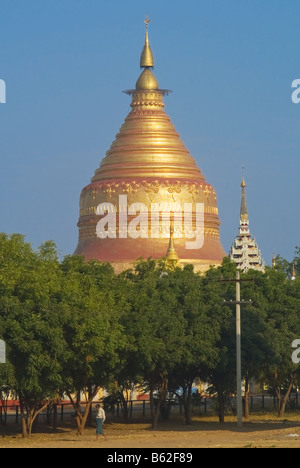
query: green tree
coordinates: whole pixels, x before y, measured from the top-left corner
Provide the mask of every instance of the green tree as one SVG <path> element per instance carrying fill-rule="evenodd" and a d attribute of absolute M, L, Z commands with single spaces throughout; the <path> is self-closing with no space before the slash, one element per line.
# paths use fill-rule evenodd
<path fill-rule="evenodd" d="M 129 412 L 128 403 L 130 402 L 132 394 L 136 387 L 142 384 L 142 378 L 140 372 L 140 368 L 137 356 L 138 351 L 135 337 L 136 331 L 132 325 L 135 321 L 133 314 L 132 308 L 134 293 L 132 286 L 132 272 L 124 272 L 117 276 L 116 283 L 114 290 L 116 303 L 118 304 L 119 314 L 119 322 L 122 329 L 122 338 L 123 344 L 122 351 L 119 355 L 120 360 L 106 389 L 110 394 L 105 400 L 107 403 L 115 405 L 116 403 L 120 404 L 123 411 L 124 422 L 128 423 Z M 129 280 L 127 276 L 131 278 Z"/>
<path fill-rule="evenodd" d="M 293 281 L 286 277 L 285 273 L 273 269 L 269 269 L 266 274 L 266 281 L 264 284 L 263 294 L 268 299 L 267 322 L 267 331 L 266 338 L 268 345 L 271 349 L 271 357 L 266 363 L 264 370 L 266 380 L 274 390 L 278 403 L 278 415 L 282 418 L 293 386 L 299 377 L 299 366 L 293 363 L 291 357 L 291 348 L 292 342 L 300 337 L 300 286 L 299 279 Z"/>
<path fill-rule="evenodd" d="M 292 271 L 294 267 L 295 269 L 296 275 L 300 276 L 300 247 L 296 246 L 295 248 L 294 257 L 292 261 L 290 262 L 278 254 L 275 258 L 275 269 L 281 271 L 285 273 L 287 277 L 291 277 Z"/>
<path fill-rule="evenodd" d="M 300 276 L 300 248 L 298 245 L 295 249 L 295 251 L 294 258 L 292 263 L 294 264 L 297 277 L 298 276 Z"/>
<path fill-rule="evenodd" d="M 5 415 L 7 415 L 7 403 L 14 391 L 15 385 L 14 373 L 14 369 L 12 365 L 8 362 L 4 364 L 0 364 L 0 402 L 2 405 L 2 409 Z M 1 326 L 0 327 L 0 336 L 2 335 Z"/>
<path fill-rule="evenodd" d="M 176 296 L 177 304 L 177 308 L 181 311 L 184 321 L 184 339 L 180 344 L 182 351 L 182 356 L 179 362 L 175 366 L 169 379 L 169 386 L 183 404 L 186 424 L 191 424 L 192 418 L 191 412 L 192 394 L 192 389 L 195 381 L 201 377 L 204 369 L 210 368 L 214 367 L 218 358 L 218 351 L 216 345 L 219 338 L 220 327 L 216 314 L 209 309 L 203 283 L 203 277 L 193 271 L 192 265 L 186 265 L 183 270 L 179 269 L 170 272 L 170 286 Z"/>
<path fill-rule="evenodd" d="M 205 301 L 208 307 L 208 313 L 217 318 L 219 329 L 219 333 L 216 347 L 218 354 L 218 358 L 213 366 L 208 366 L 203 374 L 203 379 L 208 382 L 211 386 L 209 390 L 213 394 L 217 393 L 218 401 L 218 414 L 220 422 L 224 422 L 226 403 L 230 394 L 235 393 L 236 387 L 236 352 L 235 331 L 234 308 L 222 303 L 235 299 L 235 285 L 232 281 L 236 275 L 236 265 L 227 258 L 224 258 L 222 265 L 217 268 L 211 267 L 205 274 L 204 282 L 205 290 Z"/>
<path fill-rule="evenodd" d="M 268 333 L 267 319 L 268 301 L 263 292 L 263 284 L 268 280 L 265 273 L 253 270 L 249 270 L 246 274 L 241 274 L 241 292 L 242 300 L 251 301 L 250 305 L 245 304 L 241 308 L 241 336 L 242 370 L 242 376 L 244 380 L 245 393 L 244 394 L 244 416 L 248 419 L 250 412 L 249 403 L 250 383 L 254 381 L 256 383 L 263 383 L 264 369 L 266 362 L 270 362 L 272 355 L 272 351 L 268 343 L 267 337 Z"/>
<path fill-rule="evenodd" d="M 87 421 L 92 403 L 101 387 L 105 387 L 112 380 L 115 370 L 120 362 L 120 357 L 124 346 L 123 331 L 119 318 L 119 309 L 116 299 L 117 282 L 113 270 L 110 265 L 94 261 L 86 263 L 82 257 L 73 256 L 65 258 L 61 265 L 63 276 L 62 281 L 63 299 L 66 309 L 66 319 L 63 330 L 66 347 L 66 358 L 63 371 L 64 380 L 62 388 L 67 394 L 74 407 L 78 433 L 82 435 Z M 84 394 L 86 402 L 84 410 L 81 403 Z"/>
<path fill-rule="evenodd" d="M 32 250 L 30 244 L 26 243 L 23 236 L 0 234 L 0 315 L 2 319 L 3 337 L 7 344 L 8 360 L 13 369 L 14 377 L 14 392 L 20 401 L 22 421 L 22 433 L 24 437 L 31 434 L 33 423 L 42 409 L 47 406 L 57 392 L 61 382 L 61 360 L 64 353 L 62 330 L 62 322 L 63 316 L 58 299 L 60 288 L 60 277 L 58 263 L 56 259 L 45 260 Z"/>
<path fill-rule="evenodd" d="M 290 274 L 292 267 L 292 263 L 287 260 L 278 254 L 275 258 L 275 269 L 278 271 L 284 272 L 286 275 Z"/>
<path fill-rule="evenodd" d="M 172 288 L 169 273 L 166 268 L 164 262 L 157 262 L 153 260 L 141 261 L 135 267 L 134 271 L 127 274 L 131 282 L 131 308 L 126 331 L 133 339 L 135 350 L 135 363 L 137 375 L 141 375 L 145 386 L 150 391 L 150 400 L 153 429 L 157 427 L 161 408 L 166 398 L 168 391 L 168 380 L 171 372 L 182 357 L 184 338 L 184 318 L 182 312 L 178 306 L 177 300 Z"/>

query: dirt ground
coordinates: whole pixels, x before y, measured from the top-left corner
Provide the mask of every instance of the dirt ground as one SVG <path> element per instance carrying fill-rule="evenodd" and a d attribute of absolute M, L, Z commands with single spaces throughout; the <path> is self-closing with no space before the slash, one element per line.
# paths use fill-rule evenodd
<path fill-rule="evenodd" d="M 191 426 L 186 426 L 182 421 L 170 422 L 163 422 L 157 431 L 153 431 L 149 424 L 142 423 L 128 424 L 110 423 L 105 425 L 105 431 L 107 438 L 102 437 L 95 441 L 95 429 L 88 428 L 82 436 L 77 436 L 75 428 L 59 428 L 54 434 L 42 432 L 31 435 L 31 439 L 24 439 L 18 434 L 5 435 L 2 427 L 0 434 L 0 448 L 105 448 L 109 449 L 126 448 L 138 449 L 143 448 L 266 448 L 300 448 L 300 415 L 298 420 L 281 420 L 275 419 L 269 420 L 256 418 L 243 423 L 243 428 L 238 428 L 234 420 L 220 424 L 216 421 L 211 419 L 194 421 Z"/>

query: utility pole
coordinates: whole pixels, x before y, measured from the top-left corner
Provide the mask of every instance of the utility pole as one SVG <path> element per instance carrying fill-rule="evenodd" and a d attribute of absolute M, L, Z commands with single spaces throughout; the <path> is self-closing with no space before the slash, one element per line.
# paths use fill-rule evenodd
<path fill-rule="evenodd" d="M 240 294 L 240 273 L 238 269 L 236 272 L 236 363 L 237 385 L 237 425 L 242 427 L 242 387 L 241 366 L 241 317 Z"/>
<path fill-rule="evenodd" d="M 236 363 L 237 397 L 237 424 L 240 428 L 242 425 L 242 416 L 243 412 L 242 403 L 242 383 L 241 360 L 241 304 L 250 304 L 253 302 L 251 300 L 247 301 L 241 301 L 240 294 L 240 281 L 253 281 L 251 280 L 240 280 L 240 272 L 238 269 L 236 272 L 236 280 L 222 280 L 225 281 L 235 281 L 236 285 L 236 301 L 224 301 L 223 304 L 236 305 Z"/>

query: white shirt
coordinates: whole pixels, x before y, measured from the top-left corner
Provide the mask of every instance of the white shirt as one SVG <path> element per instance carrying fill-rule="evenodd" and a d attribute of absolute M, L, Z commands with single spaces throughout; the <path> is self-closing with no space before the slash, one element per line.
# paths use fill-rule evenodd
<path fill-rule="evenodd" d="M 106 418 L 105 411 L 101 408 L 99 408 L 97 412 L 97 414 L 96 418 L 98 418 L 103 419 L 103 423 L 104 422 Z"/>

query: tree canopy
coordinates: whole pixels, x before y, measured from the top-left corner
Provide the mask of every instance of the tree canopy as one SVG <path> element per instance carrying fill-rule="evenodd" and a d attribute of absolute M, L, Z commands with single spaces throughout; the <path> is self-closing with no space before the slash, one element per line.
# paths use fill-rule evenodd
<path fill-rule="evenodd" d="M 132 269 L 117 275 L 109 264 L 94 261 L 88 262 L 77 256 L 68 256 L 60 261 L 55 244 L 51 241 L 45 243 L 35 251 L 22 235 L 8 235 L 1 233 L 0 238 L 0 336 L 7 344 L 7 363 L 0 365 L 0 397 L 10 394 L 20 401 L 23 435 L 30 435 L 34 420 L 44 407 L 68 395 L 74 407 L 78 432 L 83 432 L 92 402 L 100 388 L 119 388 L 121 392 L 136 385 L 150 393 L 153 428 L 157 427 L 159 416 L 168 393 L 176 394 L 184 405 L 186 423 L 191 423 L 191 398 L 193 385 L 199 378 L 210 386 L 210 391 L 218 395 L 220 421 L 224 420 L 225 399 L 235 391 L 235 319 L 234 308 L 223 303 L 235 298 L 235 284 L 231 280 L 235 278 L 236 267 L 227 257 L 219 268 L 212 267 L 204 274 L 195 273 L 192 266 L 170 267 L 165 260 L 140 259 Z M 288 397 L 293 386 L 299 383 L 299 368 L 292 361 L 292 342 L 300 337 L 300 278 L 291 281 L 291 264 L 278 257 L 276 268 L 266 268 L 266 273 L 251 271 L 241 276 L 249 281 L 242 283 L 242 297 L 253 301 L 242 307 L 242 371 L 245 384 L 245 402 L 251 379 L 271 388 L 277 396 L 279 414 L 283 414 Z M 298 269 L 300 249 L 297 248 L 293 262 Z M 83 392 L 88 402 L 83 409 L 81 404 Z M 245 412 L 250 410 L 245 403 Z"/>

